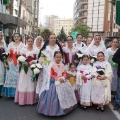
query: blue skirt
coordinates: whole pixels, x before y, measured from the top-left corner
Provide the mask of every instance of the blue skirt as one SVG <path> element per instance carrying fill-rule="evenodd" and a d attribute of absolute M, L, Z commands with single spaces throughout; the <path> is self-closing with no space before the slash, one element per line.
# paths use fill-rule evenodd
<path fill-rule="evenodd" d="M 37 112 L 48 116 L 60 116 L 64 115 L 69 112 L 73 110 L 74 107 L 75 109 L 76 105 L 71 107 L 72 108 L 70 108 L 63 110 L 60 105 L 60 104 L 56 90 L 56 85 L 55 87 L 54 81 L 52 78 L 50 82 L 49 90 L 43 91 L 40 96 L 39 99 L 37 107 Z"/>

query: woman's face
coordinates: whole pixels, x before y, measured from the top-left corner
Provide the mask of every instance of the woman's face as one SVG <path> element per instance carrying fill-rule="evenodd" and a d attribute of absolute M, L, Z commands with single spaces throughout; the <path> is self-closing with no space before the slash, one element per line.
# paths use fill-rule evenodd
<path fill-rule="evenodd" d="M 0 40 L 1 42 L 3 38 L 3 34 L 1 33 L 0 33 Z"/>
<path fill-rule="evenodd" d="M 38 39 L 37 37 L 36 44 L 37 46 L 41 46 L 42 40 L 43 39 L 39 37 Z"/>
<path fill-rule="evenodd" d="M 55 45 L 56 43 L 56 36 L 54 35 L 50 35 L 49 40 L 49 44 L 51 45 Z"/>
<path fill-rule="evenodd" d="M 98 61 L 99 61 L 101 62 L 105 60 L 105 56 L 101 53 L 100 52 L 97 56 Z"/>
<path fill-rule="evenodd" d="M 112 42 L 112 46 L 117 48 L 118 46 L 118 40 L 116 39 L 115 38 Z"/>
<path fill-rule="evenodd" d="M 14 41 L 16 42 L 20 41 L 20 37 L 19 34 L 15 34 L 13 37 Z"/>
<path fill-rule="evenodd" d="M 92 40 L 92 38 L 88 38 L 87 41 L 87 45 L 89 46 L 91 44 Z"/>
<path fill-rule="evenodd" d="M 29 38 L 27 42 L 29 44 L 27 45 L 31 47 L 32 45 L 33 47 L 33 39 Z"/>
<path fill-rule="evenodd" d="M 82 35 L 78 35 L 76 39 L 77 39 L 77 43 L 80 44 L 82 41 Z"/>
<path fill-rule="evenodd" d="M 95 45 L 100 45 L 101 37 L 99 36 L 95 36 L 94 41 L 95 41 Z"/>
<path fill-rule="evenodd" d="M 73 44 L 73 39 L 70 37 L 68 37 L 67 40 L 67 44 L 68 46 L 72 46 Z"/>

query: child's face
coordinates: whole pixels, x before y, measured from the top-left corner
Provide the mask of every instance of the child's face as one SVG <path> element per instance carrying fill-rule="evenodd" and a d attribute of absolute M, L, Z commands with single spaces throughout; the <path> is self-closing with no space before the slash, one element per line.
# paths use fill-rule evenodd
<path fill-rule="evenodd" d="M 55 57 L 55 61 L 58 65 L 61 61 L 62 59 L 62 54 L 58 53 L 60 54 L 56 54 Z"/>
<path fill-rule="evenodd" d="M 101 62 L 105 60 L 105 56 L 101 53 L 100 52 L 97 56 L 98 61 L 99 61 Z"/>
<path fill-rule="evenodd" d="M 89 60 L 86 56 L 85 59 L 84 57 L 82 61 L 83 65 L 87 65 L 89 61 Z"/>
<path fill-rule="evenodd" d="M 76 70 L 76 66 L 75 65 L 71 65 L 70 70 L 70 71 L 74 72 Z"/>

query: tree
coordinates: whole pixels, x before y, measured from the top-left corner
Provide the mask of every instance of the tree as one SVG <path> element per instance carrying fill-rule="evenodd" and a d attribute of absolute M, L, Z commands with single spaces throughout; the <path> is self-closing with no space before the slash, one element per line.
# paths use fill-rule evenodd
<path fill-rule="evenodd" d="M 59 33 L 59 35 L 57 35 L 57 39 L 60 41 L 64 40 L 65 42 L 66 40 L 67 35 L 66 35 L 63 27 L 62 27 Z"/>
<path fill-rule="evenodd" d="M 45 30 L 41 31 L 41 35 L 43 38 L 45 42 L 48 38 L 51 32 L 49 29 L 43 29 Z"/>
<path fill-rule="evenodd" d="M 85 24 L 81 23 L 77 23 L 74 27 L 74 29 L 73 27 L 70 33 L 71 35 L 71 32 L 77 31 L 81 31 L 79 32 L 81 33 L 83 37 L 87 38 L 89 36 L 90 28 L 90 27 Z"/>

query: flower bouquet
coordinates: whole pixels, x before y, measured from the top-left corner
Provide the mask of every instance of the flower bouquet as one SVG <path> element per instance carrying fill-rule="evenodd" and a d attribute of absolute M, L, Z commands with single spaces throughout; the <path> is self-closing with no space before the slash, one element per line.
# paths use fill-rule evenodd
<path fill-rule="evenodd" d="M 81 59 L 83 55 L 84 54 L 76 53 L 79 59 L 80 58 Z"/>
<path fill-rule="evenodd" d="M 35 81 L 36 76 L 40 73 L 40 71 L 42 68 L 41 64 L 37 63 L 38 64 L 32 64 L 30 67 L 33 73 L 31 77 L 32 77 L 32 81 Z"/>
<path fill-rule="evenodd" d="M 9 70 L 9 66 L 7 60 L 8 56 L 9 58 L 9 53 L 2 53 L 1 58 L 2 56 L 3 62 L 5 65 L 7 70 Z"/>
<path fill-rule="evenodd" d="M 19 73 L 23 67 L 25 73 L 27 74 L 28 70 L 28 67 L 27 58 L 21 55 L 18 55 L 17 57 L 17 61 L 18 60 L 20 65 L 19 66 Z"/>
<path fill-rule="evenodd" d="M 97 68 L 97 71 L 96 71 L 98 74 L 98 76 L 102 76 L 105 75 L 105 68 L 103 68 L 100 66 L 95 67 Z"/>
<path fill-rule="evenodd" d="M 92 64 L 96 62 L 97 60 L 97 56 L 92 56 L 90 60 L 91 65 Z"/>

